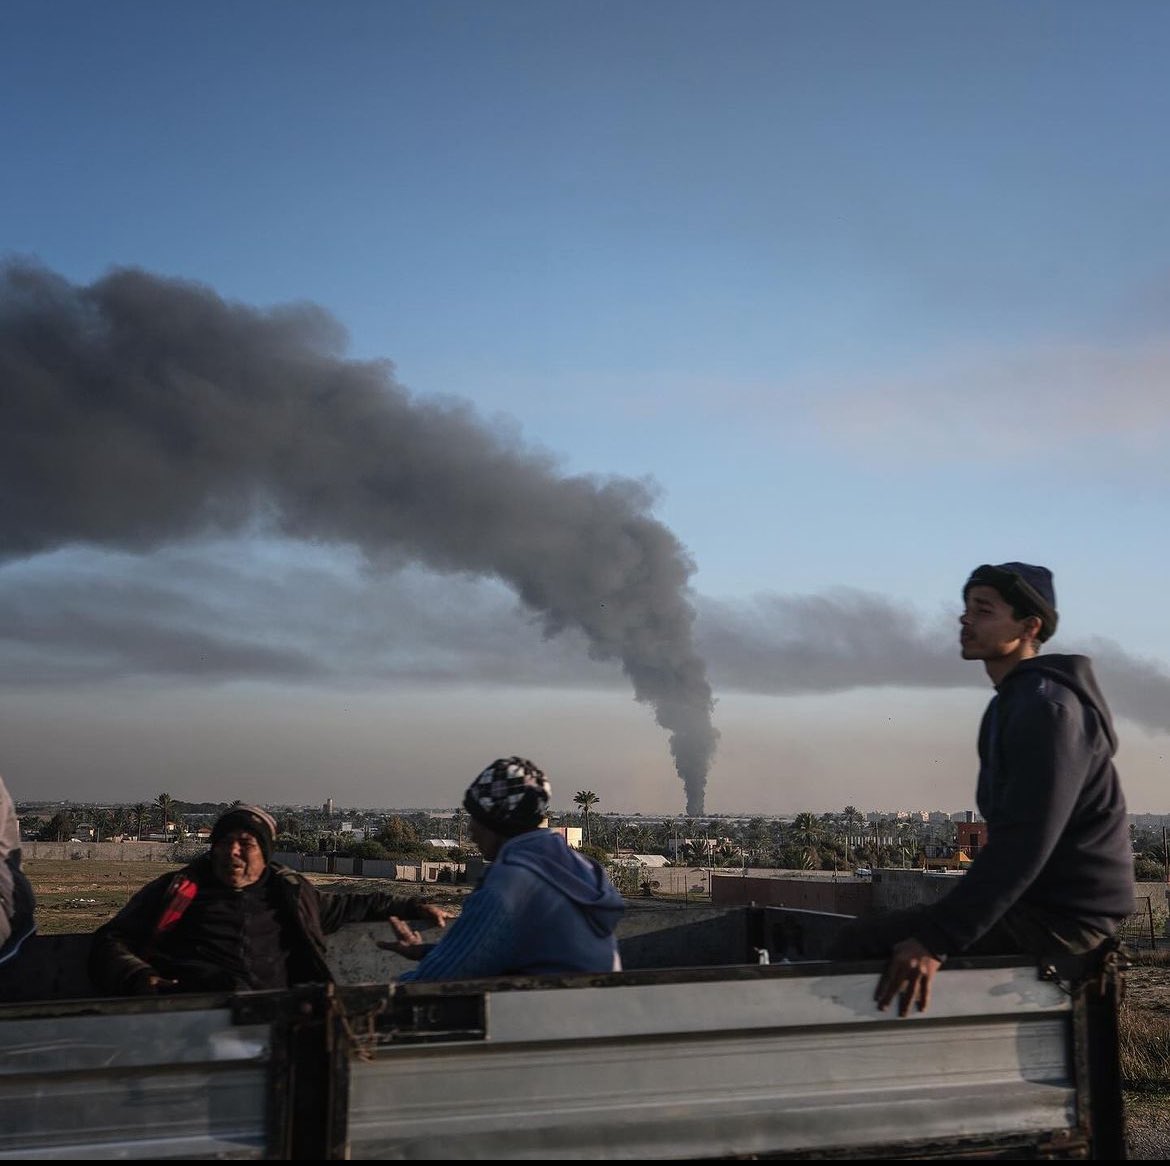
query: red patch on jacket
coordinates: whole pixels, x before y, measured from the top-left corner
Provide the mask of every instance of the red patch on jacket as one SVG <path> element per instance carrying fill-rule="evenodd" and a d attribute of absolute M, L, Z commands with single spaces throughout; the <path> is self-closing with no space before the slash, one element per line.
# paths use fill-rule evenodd
<path fill-rule="evenodd" d="M 198 889 L 196 882 L 188 876 L 180 874 L 173 881 L 168 889 L 163 911 L 153 932 L 156 937 L 173 928 L 178 922 L 196 896 Z"/>

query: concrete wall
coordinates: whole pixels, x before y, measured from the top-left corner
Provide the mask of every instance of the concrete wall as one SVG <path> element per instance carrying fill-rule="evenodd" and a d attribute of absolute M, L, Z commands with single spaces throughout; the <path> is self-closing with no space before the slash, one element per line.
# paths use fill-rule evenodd
<path fill-rule="evenodd" d="M 948 893 L 963 876 L 963 871 L 925 871 L 914 868 L 881 868 L 873 872 L 872 880 L 823 872 L 817 875 L 790 872 L 744 877 L 715 871 L 711 884 L 711 905 L 728 906 L 754 904 L 851 915 L 906 908 L 936 902 Z M 1122 938 L 1149 937 L 1152 928 L 1154 936 L 1170 937 L 1170 886 L 1163 882 L 1135 883 L 1136 912 L 1121 929 Z"/>
<path fill-rule="evenodd" d="M 322 855 L 306 855 L 293 852 L 274 852 L 273 860 L 294 870 L 305 872 L 417 882 L 439 882 L 442 871 L 453 871 L 457 876 L 464 868 L 464 864 L 448 861 L 421 861 L 403 862 Z"/>
<path fill-rule="evenodd" d="M 765 877 L 743 877 L 715 872 L 711 880 L 711 904 L 723 906 L 755 904 L 848 915 L 861 915 L 871 910 L 873 890 L 869 880 L 843 874 L 834 879 L 773 876 Z"/>
<path fill-rule="evenodd" d="M 23 860 L 91 860 L 129 862 L 163 862 L 186 861 L 189 850 L 191 857 L 207 849 L 204 845 L 177 844 L 172 842 L 56 842 L 22 841 L 21 846 Z M 180 853 L 181 857 L 176 858 L 176 852 Z"/>
<path fill-rule="evenodd" d="M 362 875 L 365 877 L 395 879 L 399 877 L 400 864 L 390 860 L 362 859 Z"/>
<path fill-rule="evenodd" d="M 445 871 L 450 872 L 455 876 L 460 875 L 465 869 L 463 863 L 440 861 L 432 862 L 428 861 L 421 864 L 422 868 L 420 882 L 439 882 L 441 873 Z"/>
<path fill-rule="evenodd" d="M 948 872 L 932 871 L 910 868 L 879 868 L 872 873 L 873 896 L 872 901 L 872 910 L 879 911 L 902 909 L 935 902 L 949 892 L 963 876 L 963 871 Z"/>
<path fill-rule="evenodd" d="M 207 845 L 197 842 L 173 843 L 139 841 L 90 843 L 74 842 L 21 842 L 23 860 L 60 860 L 181 863 L 189 861 L 207 851 Z M 420 882 L 438 882 L 442 870 L 463 871 L 463 864 L 449 861 L 400 862 L 292 852 L 274 852 L 273 860 L 296 870 L 324 874 L 352 875 Z"/>
<path fill-rule="evenodd" d="M 681 895 L 687 893 L 708 894 L 710 887 L 710 872 L 708 868 L 694 869 L 683 867 L 666 867 L 662 868 L 646 868 L 638 873 L 639 882 L 644 880 L 656 885 L 655 891 L 665 894 Z"/>

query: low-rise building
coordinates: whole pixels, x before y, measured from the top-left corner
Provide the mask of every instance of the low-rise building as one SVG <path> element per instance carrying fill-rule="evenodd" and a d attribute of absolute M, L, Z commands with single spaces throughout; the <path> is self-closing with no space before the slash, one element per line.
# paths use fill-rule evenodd
<path fill-rule="evenodd" d="M 571 826 L 548 826 L 549 832 L 560 834 L 571 848 L 580 849 L 583 842 L 583 831 L 581 827 Z"/>

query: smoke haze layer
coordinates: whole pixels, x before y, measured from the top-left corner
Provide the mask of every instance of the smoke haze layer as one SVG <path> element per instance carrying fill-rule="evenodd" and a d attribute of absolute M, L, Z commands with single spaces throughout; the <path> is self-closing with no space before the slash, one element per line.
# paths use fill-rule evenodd
<path fill-rule="evenodd" d="M 174 541 L 262 524 L 294 539 L 356 546 L 375 569 L 416 562 L 434 571 L 502 579 L 541 621 L 546 636 L 574 627 L 584 634 L 592 657 L 620 661 L 638 701 L 650 704 L 669 739 L 690 814 L 702 814 L 707 773 L 717 742 L 705 665 L 694 647 L 690 557 L 672 532 L 650 515 L 655 495 L 644 481 L 560 475 L 552 458 L 524 446 L 514 432 L 486 426 L 467 403 L 416 399 L 395 381 L 391 364 L 344 359 L 345 332 L 330 315 L 309 304 L 262 310 L 227 302 L 203 286 L 122 268 L 88 286 L 77 286 L 35 264 L 9 263 L 0 270 L 0 379 L 4 396 L 4 424 L 0 428 L 0 554 L 10 561 L 79 542 L 146 551 Z"/>

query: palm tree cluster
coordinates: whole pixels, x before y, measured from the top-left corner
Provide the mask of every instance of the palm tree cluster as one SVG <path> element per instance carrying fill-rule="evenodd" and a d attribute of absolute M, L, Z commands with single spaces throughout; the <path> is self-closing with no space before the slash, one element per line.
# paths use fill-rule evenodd
<path fill-rule="evenodd" d="M 571 798 L 577 811 L 558 815 L 560 824 L 579 823 L 583 828 L 585 846 L 606 854 L 622 851 L 665 855 L 692 866 L 848 870 L 861 866 L 912 866 L 945 850 L 954 841 L 954 826 L 929 826 L 918 818 L 867 816 L 851 804 L 838 813 L 802 812 L 791 818 L 650 818 L 599 812 L 600 795 L 589 789 L 580 789 Z M 285 814 L 278 823 L 278 848 L 315 851 L 323 845 L 341 854 L 361 845 L 396 853 L 430 850 L 424 839 L 449 836 L 462 850 L 466 833 L 466 813 L 432 816 L 423 811 L 400 815 L 369 811 L 347 816 L 355 832 L 323 835 L 320 811 L 305 807 L 292 815 Z M 155 831 L 179 841 L 185 836 L 185 810 L 206 821 L 226 807 L 205 803 L 181 803 L 164 791 L 151 802 L 101 809 L 63 808 L 35 829 L 41 839 L 68 841 L 80 821 L 92 824 L 98 841 L 119 835 L 140 839 Z"/>
<path fill-rule="evenodd" d="M 662 853 L 695 866 L 729 867 L 733 866 L 846 871 L 861 866 L 911 866 L 953 842 L 954 826 L 930 826 L 916 817 L 879 816 L 868 819 L 856 806 L 847 806 L 839 813 L 802 812 L 789 819 L 756 817 L 747 820 L 681 818 L 648 820 L 609 813 L 599 816 L 595 809 L 600 799 L 592 790 L 579 790 L 574 797 L 587 845 L 596 845 L 609 852 Z M 561 819 L 568 822 L 578 815 L 568 814 Z"/>
<path fill-rule="evenodd" d="M 22 815 L 22 823 L 27 836 L 34 833 L 42 841 L 69 841 L 81 828 L 88 827 L 93 831 L 92 841 L 102 842 L 118 837 L 140 840 L 154 828 L 169 839 L 182 842 L 187 832 L 183 811 L 183 805 L 167 793 L 160 793 L 152 803 L 140 802 L 129 805 L 114 805 L 95 808 L 84 806 L 67 806 L 55 812 L 47 822 L 30 815 Z"/>

